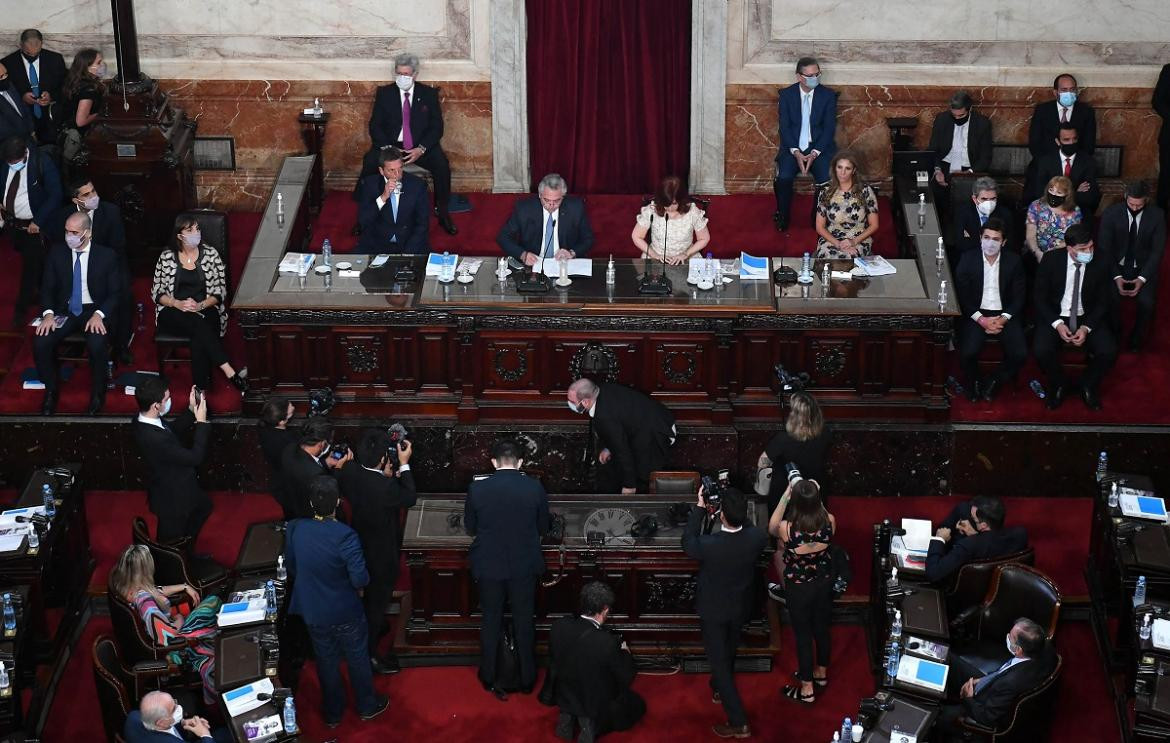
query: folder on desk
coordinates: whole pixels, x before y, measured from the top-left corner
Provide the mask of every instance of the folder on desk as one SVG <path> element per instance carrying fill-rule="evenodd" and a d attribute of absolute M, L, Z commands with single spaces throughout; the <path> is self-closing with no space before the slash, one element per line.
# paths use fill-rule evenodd
<path fill-rule="evenodd" d="M 1166 507 L 1163 499 L 1159 497 L 1127 494 L 1121 494 L 1119 498 L 1120 506 L 1123 515 L 1128 517 L 1155 520 L 1165 523 L 1169 520 Z"/>
<path fill-rule="evenodd" d="M 897 679 L 906 683 L 926 688 L 941 693 L 945 691 L 949 667 L 945 664 L 904 654 L 900 660 L 897 675 Z"/>
<path fill-rule="evenodd" d="M 750 255 L 745 252 L 741 252 L 740 261 L 740 271 L 739 278 L 742 280 L 767 280 L 770 278 L 769 271 L 769 259 L 765 257 L 759 257 Z"/>
<path fill-rule="evenodd" d="M 258 699 L 258 695 L 262 693 L 271 696 L 275 690 L 271 679 L 265 678 L 223 693 L 222 696 L 229 715 L 233 718 L 262 706 L 267 700 Z"/>

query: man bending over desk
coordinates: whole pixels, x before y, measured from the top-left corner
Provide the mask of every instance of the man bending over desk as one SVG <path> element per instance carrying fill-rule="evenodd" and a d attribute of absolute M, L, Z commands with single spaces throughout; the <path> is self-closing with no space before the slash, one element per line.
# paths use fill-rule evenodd
<path fill-rule="evenodd" d="M 1026 529 L 1021 526 L 1004 528 L 1005 510 L 1002 501 L 992 496 L 980 496 L 956 508 L 931 539 L 926 560 L 926 578 L 933 583 L 943 582 L 952 576 L 964 565 L 971 562 L 1005 556 L 1024 549 L 1028 542 Z M 954 524 L 953 529 L 945 524 Z"/>

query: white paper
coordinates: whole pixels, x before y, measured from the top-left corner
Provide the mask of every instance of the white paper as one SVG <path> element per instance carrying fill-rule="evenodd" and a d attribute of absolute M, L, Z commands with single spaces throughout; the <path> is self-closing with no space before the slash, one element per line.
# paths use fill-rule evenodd
<path fill-rule="evenodd" d="M 926 553 L 929 548 L 929 543 L 932 535 L 931 520 L 902 518 L 900 527 L 907 532 L 902 538 L 903 543 L 908 551 Z"/>
<path fill-rule="evenodd" d="M 741 251 L 739 278 L 742 280 L 766 280 L 770 278 L 769 273 L 769 258 L 754 256 Z"/>
<path fill-rule="evenodd" d="M 567 261 L 567 268 L 569 276 L 591 277 L 593 261 L 589 259 L 574 258 Z M 554 258 L 547 258 L 543 260 L 542 268 L 542 272 L 547 276 L 555 278 L 560 276 L 560 261 Z"/>
<path fill-rule="evenodd" d="M 282 273 L 295 273 L 301 275 L 306 275 L 316 259 L 316 254 L 306 254 L 289 252 L 285 254 L 278 267 L 278 271 Z"/>
<path fill-rule="evenodd" d="M 883 257 L 879 255 L 872 255 L 870 256 L 857 256 L 854 258 L 855 268 L 852 270 L 854 275 L 880 276 L 894 274 L 896 273 L 896 268 L 888 261 Z"/>
<path fill-rule="evenodd" d="M 949 673 L 949 669 L 947 665 L 909 655 L 903 655 L 900 659 L 897 675 L 897 679 L 906 683 L 938 691 L 945 690 L 946 679 Z M 936 682 L 920 677 L 920 671 L 924 665 L 935 674 L 941 671 L 941 684 Z"/>
<path fill-rule="evenodd" d="M 383 266 L 387 262 L 389 258 L 389 254 L 379 254 L 370 262 L 370 267 L 375 268 Z"/>
<path fill-rule="evenodd" d="M 13 552 L 20 549 L 27 534 L 27 528 L 23 525 L 13 525 L 0 528 L 0 552 Z"/>
<path fill-rule="evenodd" d="M 1163 650 L 1170 650 L 1170 620 L 1160 618 L 1152 620 L 1152 634 L 1151 639 L 1154 647 Z"/>
<path fill-rule="evenodd" d="M 38 506 L 6 510 L 0 514 L 0 525 L 17 525 L 16 516 L 31 517 L 34 515 L 45 515 L 45 506 Z M 21 528 L 27 528 L 27 525 L 21 523 Z"/>
<path fill-rule="evenodd" d="M 459 262 L 458 270 L 462 271 L 465 266 L 469 274 L 473 275 L 477 275 L 478 271 L 483 263 L 484 258 L 464 258 Z"/>
<path fill-rule="evenodd" d="M 228 712 L 231 717 L 235 717 L 255 709 L 263 705 L 267 701 L 256 698 L 259 693 L 270 695 L 275 691 L 271 679 L 265 678 L 260 680 L 227 692 L 222 695 Z"/>
<path fill-rule="evenodd" d="M 1119 497 L 1119 503 L 1123 516 L 1163 522 L 1168 522 L 1164 500 L 1158 497 L 1140 496 L 1126 494 Z M 1152 507 L 1142 508 L 1143 502 Z"/>
<path fill-rule="evenodd" d="M 444 260 L 444 255 L 435 253 L 429 253 L 424 275 L 428 276 L 439 277 L 442 271 Z M 458 255 L 448 254 L 445 259 L 453 261 L 455 267 L 457 267 L 459 258 Z"/>

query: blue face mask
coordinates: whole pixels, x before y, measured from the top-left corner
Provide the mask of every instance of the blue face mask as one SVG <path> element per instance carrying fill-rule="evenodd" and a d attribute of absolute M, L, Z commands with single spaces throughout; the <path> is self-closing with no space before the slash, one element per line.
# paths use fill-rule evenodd
<path fill-rule="evenodd" d="M 16 163 L 9 163 L 9 168 L 14 171 L 18 172 L 23 170 L 27 165 L 27 161 L 23 161 Z"/>
<path fill-rule="evenodd" d="M 1073 91 L 1065 91 L 1060 93 L 1058 98 L 1061 106 L 1068 107 L 1073 106 L 1077 99 L 1077 93 Z"/>
<path fill-rule="evenodd" d="M 811 89 L 815 89 L 819 84 L 819 74 L 814 76 L 802 76 L 805 86 Z"/>
<path fill-rule="evenodd" d="M 1074 257 L 1077 262 L 1083 264 L 1087 264 L 1091 262 L 1093 258 L 1093 252 L 1079 252 L 1079 251 L 1075 253 Z"/>

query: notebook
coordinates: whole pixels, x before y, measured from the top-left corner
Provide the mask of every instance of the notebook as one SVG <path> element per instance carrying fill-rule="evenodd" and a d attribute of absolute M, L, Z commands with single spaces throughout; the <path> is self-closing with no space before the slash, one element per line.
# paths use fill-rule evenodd
<path fill-rule="evenodd" d="M 1124 494 L 1119 497 L 1121 511 L 1124 516 L 1135 518 L 1140 518 L 1160 521 L 1164 523 L 1168 521 L 1168 516 L 1164 501 L 1161 497 Z"/>

